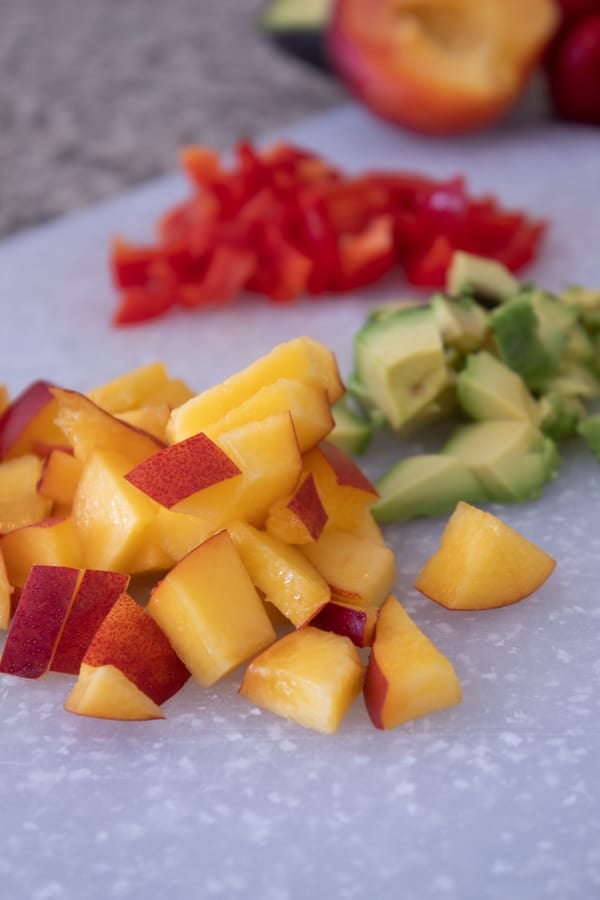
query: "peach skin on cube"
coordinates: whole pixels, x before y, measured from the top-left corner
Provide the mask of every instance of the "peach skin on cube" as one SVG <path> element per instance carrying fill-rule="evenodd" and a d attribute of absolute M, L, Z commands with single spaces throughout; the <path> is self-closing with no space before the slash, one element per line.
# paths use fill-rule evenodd
<path fill-rule="evenodd" d="M 266 530 L 275 537 L 291 544 L 299 544 L 312 543 L 318 539 L 327 522 L 327 514 L 317 490 L 314 475 L 310 472 L 306 472 L 301 478 L 292 494 L 281 497 L 275 501 L 269 509 L 265 524 Z"/>
<path fill-rule="evenodd" d="M 180 502 L 173 508 L 179 512 L 193 513 L 219 524 L 225 524 L 230 521 L 244 519 L 257 526 L 262 525 L 273 502 L 282 495 L 289 493 L 295 488 L 302 470 L 302 459 L 289 413 L 279 413 L 258 422 L 251 422 L 218 436 L 217 444 L 241 472 L 241 476 L 223 485 L 223 490 L 217 494 L 215 488 L 201 490 Z"/>
<path fill-rule="evenodd" d="M 78 678 L 64 704 L 64 709 L 69 712 L 84 716 L 123 721 L 144 721 L 164 719 L 164 714 L 159 706 L 145 694 L 116 667 L 109 664 L 95 667 L 82 663 Z"/>
<path fill-rule="evenodd" d="M 63 566 L 79 568 L 82 564 L 82 553 L 77 529 L 72 517 L 64 517 L 50 518 L 18 528 L 0 537 L 0 548 L 3 554 L 10 583 L 16 587 L 23 587 L 31 569 L 36 563 L 48 566 Z"/>
<path fill-rule="evenodd" d="M 380 609 L 375 631 L 375 636 L 369 657 L 363 689 L 366 708 L 373 724 L 380 729 L 392 729 L 403 723 L 460 703 L 462 696 L 460 682 L 450 661 L 418 627 L 408 615 L 395 596 L 389 595 Z"/>
<path fill-rule="evenodd" d="M 72 515 L 81 543 L 83 565 L 89 568 L 108 569 L 124 572 L 131 572 L 133 562 L 152 534 L 153 521 L 159 508 L 155 502 L 127 481 L 124 476 L 131 468 L 130 459 L 115 451 L 97 450 L 89 459 L 84 466 L 73 502 Z"/>
<path fill-rule="evenodd" d="M 44 459 L 37 485 L 38 493 L 56 503 L 66 506 L 71 506 L 82 469 L 82 463 L 71 453 L 59 448 L 53 448 Z"/>
<path fill-rule="evenodd" d="M 220 434 L 251 422 L 258 421 L 278 413 L 289 412 L 293 422 L 299 447 L 301 452 L 309 450 L 332 431 L 334 424 L 333 417 L 326 390 L 297 380 L 281 378 L 263 387 L 216 422 L 205 427 L 205 431 L 211 438 L 217 439 Z M 180 440 L 182 435 L 176 435 Z"/>
<path fill-rule="evenodd" d="M 86 569 L 83 573 L 72 602 L 53 656 L 51 671 L 77 675 L 86 652 L 99 627 L 114 605 L 127 588 L 130 580 L 128 575 L 109 571 Z"/>
<path fill-rule="evenodd" d="M 380 606 L 393 586 L 396 576 L 396 568 L 394 555 L 391 549 L 378 543 L 358 537 L 348 532 L 325 530 L 317 542 L 301 546 L 301 551 L 329 584 L 332 599 L 341 601 L 363 608 Z"/>
<path fill-rule="evenodd" d="M 251 661 L 245 672 L 239 693 L 259 707 L 291 720 L 304 727 L 326 734 L 332 734 L 337 730 L 343 718 L 359 693 L 363 682 L 364 669 L 358 650 L 348 638 L 309 626 L 305 626 L 284 636 Z"/>
<path fill-rule="evenodd" d="M 59 444 L 64 443 L 64 435 L 54 421 L 58 408 L 51 392 L 53 386 L 50 382 L 39 380 L 32 383 L 10 402 L 0 417 L 0 459 L 14 458 L 32 452 L 37 441 Z"/>
<path fill-rule="evenodd" d="M 167 636 L 178 655 L 196 680 L 203 686 L 209 686 L 271 643 L 275 638 L 275 632 L 261 600 L 227 531 L 223 530 L 210 537 L 187 555 L 169 571 L 151 593 L 147 610 Z"/>
<path fill-rule="evenodd" d="M 549 554 L 492 514 L 461 501 L 447 522 L 438 549 L 426 562 L 418 575 L 415 586 L 421 593 L 449 609 L 462 610 L 476 610 L 500 607 L 515 603 L 528 596 L 541 587 L 553 572 L 556 562 Z"/>
<path fill-rule="evenodd" d="M 297 627 L 312 619 L 330 599 L 330 591 L 327 583 L 297 547 L 288 544 L 242 521 L 228 523 L 227 529 L 235 544 L 253 583 L 280 612 Z"/>
<path fill-rule="evenodd" d="M 377 491 L 360 468 L 343 450 L 325 440 L 303 456 L 304 470 L 313 473 L 317 488 L 328 517 L 327 528 L 351 530 L 362 518 L 365 510 L 373 504 L 378 496 Z"/>
<path fill-rule="evenodd" d="M 308 337 L 299 337 L 278 345 L 244 369 L 232 375 L 221 383 L 198 394 L 185 403 L 173 410 L 168 431 L 172 442 L 203 430 L 212 425 L 264 387 L 280 379 L 295 379 L 307 384 L 326 390 L 330 404 L 343 395 L 344 389 L 334 354 L 322 344 Z"/>
<path fill-rule="evenodd" d="M 32 569 L 20 597 L 8 634 L 0 662 L 0 672 L 33 679 L 39 678 L 49 670 L 59 638 L 81 576 L 80 570 L 68 567 L 35 565 Z"/>
<path fill-rule="evenodd" d="M 212 440 L 202 432 L 164 448 L 139 464 L 125 475 L 127 481 L 161 505 L 170 509 L 193 495 L 214 487 L 240 475 L 241 471 L 229 456 Z M 219 495 L 217 503 L 222 502 Z M 226 491 L 231 487 L 226 484 Z"/>
<path fill-rule="evenodd" d="M 135 465 L 160 450 L 165 445 L 152 435 L 122 421 L 96 404 L 85 395 L 77 391 L 57 388 L 52 388 L 52 394 L 56 399 L 58 406 L 56 421 L 71 445 L 75 456 L 84 463 L 97 450 L 116 451 L 129 459 L 131 466 Z"/>
<path fill-rule="evenodd" d="M 154 396 L 170 379 L 165 365 L 161 362 L 155 361 L 132 369 L 88 391 L 85 395 L 94 403 L 112 414 L 116 414 L 143 406 L 153 401 Z"/>
<path fill-rule="evenodd" d="M 2 416 L 8 407 L 10 402 L 10 397 L 8 387 L 4 384 L 0 384 L 0 416 Z"/>
<path fill-rule="evenodd" d="M 378 614 L 378 608 L 374 607 L 359 608 L 336 600 L 328 602 L 322 609 L 310 622 L 312 626 L 347 637 L 358 647 L 362 648 L 372 645 Z"/>
<path fill-rule="evenodd" d="M 191 675 L 174 650 L 165 634 L 153 618 L 127 593 L 122 593 L 112 606 L 95 633 L 82 659 L 82 665 L 98 668 L 107 665 L 113 666 L 156 704 L 161 705 L 179 691 Z"/>

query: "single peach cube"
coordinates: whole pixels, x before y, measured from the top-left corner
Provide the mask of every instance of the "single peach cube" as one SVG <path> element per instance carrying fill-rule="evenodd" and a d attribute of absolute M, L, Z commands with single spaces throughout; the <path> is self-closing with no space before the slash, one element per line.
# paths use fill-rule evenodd
<path fill-rule="evenodd" d="M 273 644 L 251 662 L 246 671 L 239 691 L 241 695 L 262 708 L 291 720 L 304 727 L 328 734 L 335 732 L 360 691 L 363 682 L 364 668 L 357 649 L 348 638 L 309 626 L 305 626 L 286 635 Z"/>

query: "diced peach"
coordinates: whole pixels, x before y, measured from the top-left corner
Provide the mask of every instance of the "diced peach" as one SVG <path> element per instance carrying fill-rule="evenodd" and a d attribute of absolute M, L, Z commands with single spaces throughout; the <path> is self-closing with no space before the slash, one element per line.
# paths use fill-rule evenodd
<path fill-rule="evenodd" d="M 49 670 L 57 643 L 81 576 L 80 570 L 68 567 L 36 565 L 32 569 L 23 590 L 9 630 L 0 664 L 0 672 L 27 678 L 39 678 Z"/>
<path fill-rule="evenodd" d="M 4 561 L 3 555 L 0 548 L 0 630 L 6 630 L 9 626 L 12 614 L 12 595 L 14 590 L 9 581 Z"/>
<path fill-rule="evenodd" d="M 210 520 L 218 524 L 225 524 L 229 521 L 244 519 L 259 527 L 264 523 L 270 506 L 279 497 L 294 490 L 301 473 L 302 460 L 297 443 L 294 428 L 289 413 L 282 413 L 267 418 L 259 422 L 252 422 L 219 436 L 217 444 L 242 473 L 240 477 L 224 483 L 220 492 L 219 486 L 199 491 L 176 505 L 176 511 L 196 514 L 206 520 Z"/>
<path fill-rule="evenodd" d="M 15 529 L 0 538 L 0 544 L 10 582 L 13 586 L 22 587 L 25 583 L 33 566 L 39 563 L 47 566 L 79 568 L 82 564 L 82 554 L 77 527 L 71 517 L 50 518 Z"/>
<path fill-rule="evenodd" d="M 167 636 L 178 655 L 198 682 L 205 687 L 212 684 L 269 644 L 275 639 L 275 633 L 263 604 L 253 585 L 230 536 L 226 531 L 221 531 L 209 538 L 193 550 L 171 569 L 152 592 L 147 609 Z"/>
<path fill-rule="evenodd" d="M 119 598 L 128 589 L 129 575 L 107 571 L 87 569 L 83 573 L 75 593 L 53 656 L 51 667 L 52 671 L 77 675 L 85 654 L 101 624 Z"/>
<path fill-rule="evenodd" d="M 300 550 L 244 522 L 238 521 L 228 525 L 228 530 L 254 585 L 264 593 L 266 599 L 275 606 L 296 626 L 300 626 L 314 617 L 331 598 L 328 584 L 301 552 Z"/>
<path fill-rule="evenodd" d="M 361 689 L 364 669 L 357 649 L 348 638 L 308 626 L 304 626 L 282 637 L 253 660 L 248 667 L 239 690 L 240 694 L 260 707 L 291 720 L 304 727 L 328 734 L 334 733 Z"/>
<path fill-rule="evenodd" d="M 281 378 L 263 387 L 245 401 L 231 410 L 215 423 L 207 425 L 204 430 L 212 439 L 217 439 L 220 434 L 251 422 L 258 421 L 278 413 L 289 412 L 292 418 L 300 451 L 304 452 L 310 449 L 331 432 L 334 425 L 333 417 L 326 390 L 297 380 Z M 180 440 L 185 436 L 178 432 L 175 439 Z"/>
<path fill-rule="evenodd" d="M 52 501 L 38 494 L 37 486 L 42 468 L 42 461 L 32 453 L 17 457 L 0 461 L 0 532 L 8 532 L 15 528 L 42 520 L 49 515 L 52 507 Z"/>
<path fill-rule="evenodd" d="M 166 403 L 158 405 L 149 405 L 143 406 L 115 414 L 118 419 L 153 436 L 163 444 L 167 443 L 166 427 L 170 416 L 170 408 Z"/>
<path fill-rule="evenodd" d="M 83 563 L 86 567 L 131 572 L 132 562 L 143 548 L 151 532 L 153 520 L 158 510 L 157 504 L 127 481 L 124 476 L 131 468 L 130 459 L 115 451 L 99 450 L 92 454 L 84 466 L 73 502 L 72 515 L 81 543 Z"/>
<path fill-rule="evenodd" d="M 193 397 L 195 393 L 192 389 L 183 379 L 177 378 L 169 378 L 162 386 L 153 391 L 151 398 L 152 404 L 157 405 L 165 404 L 171 409 L 181 405 Z"/>
<path fill-rule="evenodd" d="M 281 378 L 300 380 L 306 384 L 326 389 L 330 404 L 341 397 L 344 390 L 334 354 L 323 345 L 309 337 L 300 337 L 279 345 L 244 369 L 234 374 L 221 383 L 198 394 L 187 402 L 173 410 L 169 430 L 172 441 L 202 431 L 219 420 L 262 388 Z"/>
<path fill-rule="evenodd" d="M 396 597 L 389 595 L 380 610 L 364 683 L 364 695 L 367 711 L 375 727 L 382 729 L 392 729 L 403 723 L 457 704 L 461 701 L 461 686 L 452 664 L 419 628 L 402 607 Z"/>
<path fill-rule="evenodd" d="M 365 509 L 369 508 L 378 497 L 377 491 L 356 463 L 343 451 L 327 441 L 322 441 L 319 445 L 303 456 L 304 469 L 313 474 L 318 492 L 328 517 L 327 528 L 350 530 L 363 519 Z"/>
<path fill-rule="evenodd" d="M 395 558 L 391 549 L 378 543 L 358 537 L 348 532 L 325 530 L 316 543 L 303 545 L 301 550 L 309 560 L 325 579 L 330 587 L 332 598 L 363 608 L 380 606 L 393 586 L 396 576 Z"/>
<path fill-rule="evenodd" d="M 356 536 L 366 539 L 384 546 L 386 545 L 386 540 L 379 525 L 376 521 L 370 509 L 366 507 L 363 511 L 351 524 L 351 528 L 347 529 Z"/>
<path fill-rule="evenodd" d="M 415 583 L 416 588 L 431 599 L 450 609 L 487 609 L 504 606 L 517 602 L 533 593 L 549 578 L 557 564 L 550 555 L 495 516 L 461 501 L 446 524 L 438 549 L 424 565 Z"/>
<path fill-rule="evenodd" d="M 153 401 L 154 396 L 169 380 L 168 372 L 164 364 L 160 362 L 152 362 L 128 371 L 105 383 L 87 392 L 87 397 L 108 412 L 116 414 L 143 406 Z"/>
<path fill-rule="evenodd" d="M 313 474 L 309 472 L 303 476 L 292 494 L 282 497 L 275 501 L 269 509 L 265 525 L 266 530 L 274 536 L 291 544 L 299 544 L 312 543 L 318 539 L 327 522 L 327 514 L 317 490 Z"/>
<path fill-rule="evenodd" d="M 103 620 L 86 651 L 82 661 L 84 665 L 98 668 L 110 664 L 123 673 L 132 683 L 155 703 L 161 705 L 179 691 L 189 678 L 190 673 L 179 658 L 156 621 L 126 593 L 122 593 Z"/>
<path fill-rule="evenodd" d="M 202 432 L 177 443 L 166 447 L 142 462 L 126 474 L 126 480 L 161 505 L 170 509 L 195 494 L 202 493 L 211 488 L 221 488 L 226 481 L 240 476 L 241 470 L 223 450 Z M 220 496 L 216 502 L 222 503 Z"/>
<path fill-rule="evenodd" d="M 8 407 L 10 402 L 9 393 L 7 386 L 3 384 L 0 384 L 0 416 L 2 416 Z"/>
<path fill-rule="evenodd" d="M 337 601 L 329 601 L 310 623 L 312 626 L 344 636 L 349 637 L 356 646 L 362 648 L 372 645 L 379 610 L 375 607 L 361 608 Z"/>
<path fill-rule="evenodd" d="M 193 514 L 180 513 L 161 507 L 158 512 L 152 528 L 156 541 L 173 563 L 179 560 L 218 530 L 210 520 L 205 520 L 201 517 Z"/>
<path fill-rule="evenodd" d="M 58 403 L 58 410 L 56 421 L 68 439 L 77 458 L 84 462 L 97 450 L 116 451 L 129 459 L 131 465 L 135 465 L 160 450 L 164 445 L 153 436 L 120 420 L 97 405 L 83 394 L 76 391 L 53 388 L 52 392 Z"/>
<path fill-rule="evenodd" d="M 37 486 L 38 493 L 56 503 L 71 506 L 82 469 L 82 463 L 73 454 L 62 449 L 55 448 L 50 450 L 43 462 Z"/>
<path fill-rule="evenodd" d="M 0 459 L 14 458 L 32 452 L 35 442 L 42 441 L 59 444 L 64 441 L 64 436 L 54 421 L 58 409 L 51 392 L 52 386 L 48 381 L 39 380 L 31 384 L 10 403 L 0 417 Z"/>
<path fill-rule="evenodd" d="M 94 667 L 82 664 L 78 678 L 64 705 L 65 710 L 74 714 L 115 720 L 134 721 L 145 721 L 155 719 L 165 719 L 162 710 L 118 669 L 111 665 Z"/>

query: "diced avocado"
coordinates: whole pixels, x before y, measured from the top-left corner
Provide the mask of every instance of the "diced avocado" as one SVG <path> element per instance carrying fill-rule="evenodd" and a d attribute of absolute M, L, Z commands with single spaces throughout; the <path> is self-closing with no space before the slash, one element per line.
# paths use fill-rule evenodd
<path fill-rule="evenodd" d="M 454 296 L 464 293 L 470 294 L 488 304 L 495 304 L 504 302 L 516 293 L 519 288 L 519 282 L 506 267 L 497 261 L 460 251 L 456 251 L 453 256 L 447 275 L 446 288 L 448 293 Z"/>
<path fill-rule="evenodd" d="M 421 307 L 424 305 L 422 301 L 414 298 L 403 298 L 387 302 L 386 303 L 372 307 L 367 314 L 368 321 L 381 320 L 400 310 L 412 309 L 416 307 Z"/>
<path fill-rule="evenodd" d="M 435 315 L 444 345 L 463 352 L 471 352 L 481 347 L 489 331 L 488 316 L 484 309 L 480 306 L 470 297 L 466 296 L 451 298 L 439 293 L 432 297 L 430 303 Z"/>
<path fill-rule="evenodd" d="M 539 426 L 543 433 L 555 441 L 560 441 L 570 438 L 577 433 L 579 424 L 586 416 L 586 410 L 584 405 L 577 396 L 567 396 L 557 393 L 548 393 L 539 399 Z"/>
<path fill-rule="evenodd" d="M 563 360 L 572 360 L 586 366 L 597 367 L 597 360 L 599 355 L 595 340 L 586 330 L 584 326 L 579 322 L 575 321 L 569 328 L 567 339 L 563 354 Z"/>
<path fill-rule="evenodd" d="M 494 310 L 490 317 L 490 322 L 499 355 L 508 367 L 521 376 L 528 387 L 535 389 L 544 385 L 546 381 L 558 368 L 560 360 L 560 353 L 553 353 L 541 340 L 539 321 L 531 297 L 521 294 Z"/>
<path fill-rule="evenodd" d="M 568 343 L 570 333 L 577 321 L 577 314 L 575 310 L 566 306 L 559 301 L 558 297 L 546 290 L 529 286 L 524 286 L 519 295 L 530 300 L 538 321 L 538 333 L 541 342 L 551 356 L 557 360 L 563 355 Z"/>
<path fill-rule="evenodd" d="M 328 436 L 329 441 L 350 455 L 362 454 L 367 448 L 371 440 L 373 432 L 373 424 L 352 409 L 345 396 L 332 405 L 332 412 L 335 423 L 334 429 Z"/>
<path fill-rule="evenodd" d="M 392 430 L 399 430 L 414 416 L 420 412 L 438 395 L 448 382 L 448 376 L 442 343 L 433 311 L 427 306 L 397 310 L 382 319 L 370 320 L 356 333 L 354 347 L 354 379 L 360 383 L 370 401 L 382 411 Z"/>
<path fill-rule="evenodd" d="M 265 35 L 284 51 L 320 69 L 330 70 L 324 43 L 324 36 L 334 0 L 270 0 L 260 17 L 260 25 Z"/>
<path fill-rule="evenodd" d="M 511 419 L 537 423 L 538 411 L 536 401 L 519 375 L 512 371 L 501 361 L 485 350 L 469 356 L 465 366 L 458 376 L 457 385 L 457 394 L 459 403 L 463 409 L 471 418 L 481 421 L 500 419 Z"/>
<path fill-rule="evenodd" d="M 482 483 L 472 474 L 467 465 L 457 458 L 440 454 L 424 454 L 402 459 L 374 483 L 381 497 L 371 507 L 375 519 L 381 523 L 400 521 L 417 517 L 442 515 L 453 510 L 459 500 L 475 503 L 484 502 L 487 498 Z"/>
<path fill-rule="evenodd" d="M 574 308 L 577 313 L 579 318 L 586 328 L 591 331 L 596 331 L 600 330 L 600 290 L 596 290 L 575 285 L 571 285 L 559 293 L 558 298 L 563 305 Z"/>
<path fill-rule="evenodd" d="M 541 434 L 531 423 L 513 420 L 496 420 L 470 424 L 457 428 L 441 452 L 460 459 L 482 483 L 490 499 L 502 502 L 515 502 L 539 497 L 543 485 L 554 478 L 558 469 L 559 459 L 553 442 Z"/>
<path fill-rule="evenodd" d="M 586 444 L 596 458 L 600 461 L 600 414 L 593 414 L 585 418 L 579 423 L 578 432 L 584 440 Z"/>
<path fill-rule="evenodd" d="M 364 416 L 371 424 L 373 428 L 383 428 L 386 424 L 386 419 L 383 413 L 377 406 L 359 377 L 354 371 L 347 378 L 345 384 L 347 392 L 359 407 Z"/>
<path fill-rule="evenodd" d="M 578 397 L 584 400 L 592 400 L 600 395 L 600 377 L 589 368 L 571 360 L 566 360 L 561 366 L 559 372 L 547 381 L 547 390 L 569 397 Z"/>

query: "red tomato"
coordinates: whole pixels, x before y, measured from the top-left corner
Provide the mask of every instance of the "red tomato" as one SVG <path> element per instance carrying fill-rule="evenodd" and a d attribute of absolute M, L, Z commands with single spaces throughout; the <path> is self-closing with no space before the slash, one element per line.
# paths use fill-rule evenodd
<path fill-rule="evenodd" d="M 583 123 L 600 124 L 600 12 L 584 18 L 577 22 L 558 39 L 548 63 L 551 95 L 554 106 L 559 116 L 566 119 Z"/>

